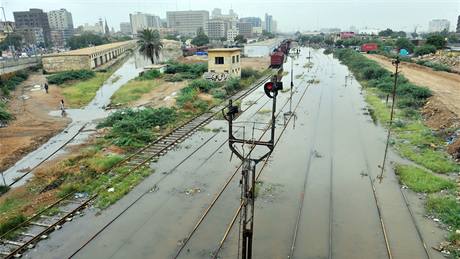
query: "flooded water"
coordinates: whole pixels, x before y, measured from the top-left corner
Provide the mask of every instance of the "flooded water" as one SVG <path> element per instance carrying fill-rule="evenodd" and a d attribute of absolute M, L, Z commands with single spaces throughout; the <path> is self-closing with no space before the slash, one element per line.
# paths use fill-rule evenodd
<path fill-rule="evenodd" d="M 119 68 L 111 75 L 97 92 L 95 98 L 85 107 L 81 109 L 66 109 L 66 116 L 73 120 L 66 129 L 61 133 L 53 137 L 46 143 L 24 157 L 13 166 L 4 172 L 5 181 L 8 185 L 16 181 L 13 187 L 24 184 L 26 180 L 30 178 L 32 174 L 24 176 L 24 172 L 27 172 L 39 165 L 44 159 L 53 157 L 61 154 L 65 151 L 59 149 L 71 142 L 74 144 L 84 142 L 88 138 L 95 126 L 96 121 L 107 117 L 110 112 L 104 109 L 110 102 L 111 96 L 123 85 L 138 75 L 142 71 L 144 66 L 150 63 L 149 61 L 136 52 L 135 54 L 128 58 L 123 65 Z M 61 111 L 54 111 L 49 114 L 55 116 L 61 116 Z M 24 177 L 21 180 L 17 181 L 20 177 Z"/>
<path fill-rule="evenodd" d="M 366 106 L 358 82 L 354 81 L 345 85 L 345 77 L 350 71 L 330 56 L 324 56 L 320 50 L 312 50 L 313 68 L 304 67 L 308 50 L 303 49 L 303 53 L 294 63 L 294 92 L 292 103 L 289 102 L 289 92 L 279 93 L 277 111 L 281 115 L 289 111 L 295 112 L 296 118 L 283 130 L 283 116 L 278 116 L 276 136 L 279 141 L 271 157 L 259 177 L 260 189 L 255 208 L 254 258 L 389 258 L 375 199 L 379 200 L 392 258 L 427 258 L 399 190 L 399 183 L 391 170 L 386 172 L 384 182 L 376 185 L 376 198 L 373 194 L 371 182 L 379 172 L 378 166 L 383 158 L 385 130 L 373 124 L 371 118 L 362 111 Z M 73 221 L 27 254 L 34 258 L 66 258 L 88 240 L 94 238 L 74 258 L 173 258 L 184 240 L 192 230 L 203 213 L 228 180 L 228 186 L 180 254 L 179 258 L 211 258 L 240 204 L 240 173 L 237 169 L 241 163 L 228 149 L 226 121 L 214 121 L 205 128 L 214 129 L 198 132 L 160 159 L 151 169 L 156 171 L 116 204 L 99 214 L 96 210 L 87 211 L 87 215 Z M 271 104 L 261 88 L 242 100 L 244 112 L 238 119 L 237 137 L 268 139 L 260 130 L 269 121 Z M 219 258 L 238 258 L 239 218 L 219 254 Z M 421 233 L 428 238 L 434 230 L 421 215 L 417 215 L 417 222 L 425 225 Z M 283 80 L 285 87 L 290 84 L 289 74 Z M 391 152 L 389 161 L 401 160 Z M 438 240 L 427 238 L 429 248 Z M 253 158 L 263 154 L 264 150 L 253 152 Z M 443 257 L 431 251 L 431 259 Z M 248 152 L 247 147 L 237 146 L 240 151 Z M 312 85 L 306 82 L 313 79 L 320 81 Z M 103 232 L 95 233 L 108 224 Z M 259 164 L 256 171 L 261 170 L 263 165 Z"/>

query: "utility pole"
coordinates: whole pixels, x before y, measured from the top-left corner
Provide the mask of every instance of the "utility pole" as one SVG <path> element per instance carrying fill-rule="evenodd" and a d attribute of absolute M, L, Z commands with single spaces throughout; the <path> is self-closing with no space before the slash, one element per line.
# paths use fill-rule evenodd
<path fill-rule="evenodd" d="M 381 168 L 381 172 L 379 176 L 378 176 L 380 184 L 383 180 L 383 177 L 385 166 L 388 150 L 389 145 L 392 126 L 393 122 L 396 95 L 397 81 L 398 83 L 399 67 L 400 61 L 399 56 L 391 63 L 395 66 L 394 83 L 392 91 L 392 102 L 391 109 L 389 126 L 387 135 L 386 144 L 383 161 L 380 167 Z"/>
<path fill-rule="evenodd" d="M 231 99 L 229 101 L 228 110 L 226 113 L 222 110 L 224 117 L 229 123 L 229 149 L 243 162 L 242 171 L 242 176 L 240 181 L 241 189 L 241 202 L 242 206 L 241 215 L 241 226 L 242 230 L 241 235 L 241 247 L 242 259 L 252 259 L 252 250 L 254 227 L 254 216 L 256 173 L 256 165 L 270 155 L 274 148 L 276 118 L 275 114 L 276 110 L 276 99 L 279 90 L 282 90 L 282 83 L 279 79 L 282 77 L 275 75 L 270 82 L 267 82 L 264 86 L 264 90 L 267 96 L 273 99 L 272 104 L 271 131 L 270 140 L 266 141 L 255 140 L 254 138 L 248 140 L 236 138 L 233 134 L 233 121 L 235 120 L 238 113 L 238 106 L 234 106 Z M 257 158 L 251 158 L 251 152 L 247 155 L 246 155 L 235 148 L 235 144 L 249 145 L 253 147 L 258 146 L 264 146 L 268 148 L 268 151 L 264 154 Z"/>

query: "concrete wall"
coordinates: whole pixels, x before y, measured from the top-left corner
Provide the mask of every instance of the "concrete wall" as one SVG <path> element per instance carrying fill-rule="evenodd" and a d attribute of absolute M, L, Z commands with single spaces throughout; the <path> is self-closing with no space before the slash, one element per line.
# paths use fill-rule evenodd
<path fill-rule="evenodd" d="M 74 70 L 86 69 L 91 70 L 91 61 L 89 56 L 55 56 L 53 57 L 45 57 L 42 59 L 43 69 L 48 73 L 54 73 L 63 71 Z"/>

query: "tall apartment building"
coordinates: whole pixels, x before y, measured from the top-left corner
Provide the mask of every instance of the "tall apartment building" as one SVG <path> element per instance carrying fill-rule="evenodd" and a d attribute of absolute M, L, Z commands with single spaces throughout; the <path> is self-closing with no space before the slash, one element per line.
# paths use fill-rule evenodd
<path fill-rule="evenodd" d="M 59 10 L 55 10 L 48 12 L 48 17 L 49 25 L 52 30 L 57 30 L 72 29 L 74 28 L 72 16 L 71 12 L 70 12 L 65 9 L 61 9 Z"/>
<path fill-rule="evenodd" d="M 246 22 L 238 22 L 237 24 L 237 28 L 239 32 L 239 34 L 245 37 L 245 38 L 249 38 L 252 37 L 253 33 L 253 27 L 252 23 Z"/>
<path fill-rule="evenodd" d="M 429 26 L 428 31 L 431 32 L 440 32 L 444 30 L 445 30 L 449 31 L 450 23 L 448 20 L 444 19 L 434 19 L 429 22 Z"/>
<path fill-rule="evenodd" d="M 261 18 L 257 17 L 244 17 L 239 19 L 239 21 L 243 23 L 249 23 L 253 26 L 251 27 L 262 27 L 262 22 Z"/>
<path fill-rule="evenodd" d="M 161 26 L 161 19 L 157 16 L 150 14 L 143 13 L 137 12 L 138 13 L 130 14 L 130 19 L 132 34 L 136 35 L 139 31 L 143 31 L 142 30 L 147 28 L 154 29 L 159 29 Z"/>
<path fill-rule="evenodd" d="M 208 37 L 213 40 L 218 40 L 222 38 L 226 38 L 227 36 L 227 32 L 229 28 L 230 24 L 227 22 L 223 20 L 219 19 L 211 19 L 206 22 L 205 31 Z"/>
<path fill-rule="evenodd" d="M 200 11 L 173 11 L 167 12 L 167 21 L 168 27 L 173 29 L 181 35 L 189 36 L 193 37 L 196 36 L 197 30 L 200 28 L 206 29 L 206 24 L 209 19 L 209 12 L 202 10 Z"/>
<path fill-rule="evenodd" d="M 132 33 L 132 27 L 130 22 L 121 22 L 120 25 L 120 32 L 125 35 L 131 35 Z"/>
<path fill-rule="evenodd" d="M 40 9 L 29 9 L 29 11 L 25 11 L 13 12 L 16 27 L 19 33 L 23 35 L 27 43 L 32 44 L 43 44 L 47 45 L 51 43 L 50 27 L 47 14 Z"/>
<path fill-rule="evenodd" d="M 266 13 L 265 15 L 264 26 L 265 24 L 264 29 L 268 32 L 273 32 L 273 19 L 272 15 L 270 15 Z"/>
<path fill-rule="evenodd" d="M 73 36 L 74 31 L 74 27 L 73 23 L 72 14 L 65 9 L 61 9 L 59 10 L 55 10 L 48 12 L 48 19 L 50 28 L 51 41 L 54 47 L 62 48 L 66 45 L 67 41 Z"/>

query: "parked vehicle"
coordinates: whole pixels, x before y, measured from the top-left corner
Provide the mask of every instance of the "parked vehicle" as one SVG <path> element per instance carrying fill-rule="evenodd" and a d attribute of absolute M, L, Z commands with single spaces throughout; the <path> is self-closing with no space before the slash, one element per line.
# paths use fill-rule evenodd
<path fill-rule="evenodd" d="M 376 51 L 378 49 L 378 45 L 375 43 L 366 43 L 361 46 L 361 51 L 364 52 L 369 53 L 373 51 Z"/>

